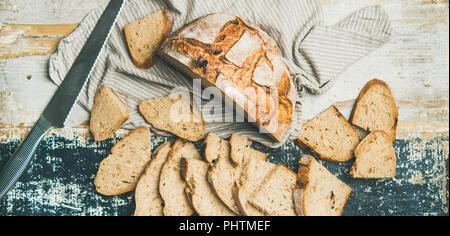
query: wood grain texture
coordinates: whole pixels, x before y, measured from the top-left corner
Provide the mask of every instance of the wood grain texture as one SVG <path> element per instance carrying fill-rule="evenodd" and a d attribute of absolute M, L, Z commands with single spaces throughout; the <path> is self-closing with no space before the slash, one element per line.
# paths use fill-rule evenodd
<path fill-rule="evenodd" d="M 449 21 L 449 1 L 444 0 L 320 0 L 325 14 L 325 25 L 335 24 L 358 9 L 375 4 L 381 5 L 391 18 L 395 34 L 391 41 L 349 68 L 340 75 L 332 89 L 320 96 L 307 94 L 304 104 L 303 117 L 306 122 L 333 104 L 348 118 L 354 102 L 365 83 L 374 78 L 383 79 L 389 84 L 397 100 L 400 112 L 397 140 L 394 144 L 399 163 L 395 180 L 353 180 L 348 178 L 348 171 L 352 163 L 322 163 L 355 190 L 343 215 L 448 215 L 449 97 Z M 60 40 L 72 32 L 85 15 L 98 6 L 105 4 L 108 0 L 2 0 L 0 4 L 0 168 L 38 118 L 56 89 L 55 85 L 48 78 L 48 60 Z M 6 199 L 0 202 L 0 215 L 132 215 L 134 206 L 132 194 L 106 198 L 96 194 L 93 185 L 93 179 L 100 162 L 108 153 L 112 145 L 127 134 L 129 130 L 120 130 L 115 137 L 104 142 L 94 142 L 88 128 L 89 113 L 77 105 L 69 120 L 69 128 L 53 130 L 43 142 L 31 167 Z M 284 163 L 294 170 L 298 168 L 296 160 L 305 152 L 291 143 L 274 150 L 255 144 L 256 149 L 270 153 L 270 161 Z M 152 142 L 154 148 L 168 139 L 155 136 Z M 201 150 L 204 145 L 200 142 L 195 145 Z"/>
<path fill-rule="evenodd" d="M 2 24 L 0 27 L 0 59 L 13 58 L 36 55 L 46 55 L 54 53 L 57 46 L 61 39 L 72 33 L 77 26 L 77 24 L 40 25 L 18 24 Z"/>

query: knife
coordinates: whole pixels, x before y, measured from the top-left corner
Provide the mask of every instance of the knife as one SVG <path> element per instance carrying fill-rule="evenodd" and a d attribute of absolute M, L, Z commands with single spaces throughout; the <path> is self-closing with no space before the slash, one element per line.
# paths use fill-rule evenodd
<path fill-rule="evenodd" d="M 48 131 L 52 128 L 62 128 L 74 105 L 82 89 L 86 83 L 109 36 L 123 6 L 125 0 L 111 0 L 106 7 L 94 28 L 66 76 L 45 109 L 35 125 L 24 140 L 5 165 L 0 173 L 0 198 L 1 200 L 13 186 L 24 172 L 33 157 L 38 146 Z"/>

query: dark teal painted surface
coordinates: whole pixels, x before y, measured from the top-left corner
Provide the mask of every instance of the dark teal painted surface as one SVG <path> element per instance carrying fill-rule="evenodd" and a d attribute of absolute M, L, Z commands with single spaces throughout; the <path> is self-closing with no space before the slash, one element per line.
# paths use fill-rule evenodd
<path fill-rule="evenodd" d="M 102 142 L 95 142 L 91 140 L 81 140 L 77 137 L 71 140 L 51 134 L 50 138 L 46 138 L 37 151 L 37 155 L 30 167 L 14 188 L 0 203 L 0 215 L 132 215 L 135 207 L 133 193 L 128 193 L 120 196 L 106 197 L 96 193 L 93 183 L 100 161 L 108 155 L 110 149 L 119 140 L 115 138 Z M 397 140 L 394 144 L 398 159 L 397 176 L 394 180 L 358 180 L 350 179 L 348 173 L 353 161 L 345 163 L 336 163 L 322 162 L 329 170 L 355 189 L 344 211 L 344 215 L 448 215 L 448 151 L 446 154 L 444 148 L 448 143 L 448 135 L 441 137 L 437 137 L 429 141 L 425 141 L 418 138 L 409 140 Z M 298 160 L 305 152 L 291 143 L 279 149 L 271 149 L 255 144 L 254 148 L 270 154 L 268 161 L 285 164 L 296 172 L 298 168 Z M 7 143 L 0 143 L 0 167 L 2 167 L 18 145 L 18 140 Z M 153 138 L 153 150 L 168 138 Z M 200 151 L 204 148 L 201 141 L 195 144 Z"/>

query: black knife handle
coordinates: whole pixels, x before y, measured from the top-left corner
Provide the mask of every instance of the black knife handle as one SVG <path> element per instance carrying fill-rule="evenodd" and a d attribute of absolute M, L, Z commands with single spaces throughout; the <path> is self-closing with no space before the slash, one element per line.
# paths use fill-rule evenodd
<path fill-rule="evenodd" d="M 31 160 L 34 155 L 37 148 L 49 129 L 51 128 L 50 124 L 44 119 L 40 119 L 31 130 L 27 136 L 24 140 L 20 145 L 13 155 L 3 167 L 0 173 L 0 198 L 1 200 L 17 181 L 24 172 L 29 164 Z"/>

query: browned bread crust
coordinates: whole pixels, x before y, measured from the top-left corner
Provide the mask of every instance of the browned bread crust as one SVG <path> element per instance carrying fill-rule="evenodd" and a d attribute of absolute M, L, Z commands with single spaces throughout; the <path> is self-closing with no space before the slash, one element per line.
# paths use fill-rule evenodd
<path fill-rule="evenodd" d="M 355 150 L 355 161 L 351 169 L 350 174 L 351 178 L 363 178 L 367 179 L 372 178 L 395 178 L 396 172 L 396 155 L 389 135 L 382 131 L 373 131 L 361 141 Z"/>
<path fill-rule="evenodd" d="M 121 100 L 114 91 L 105 85 L 102 85 L 98 91 L 95 97 L 93 106 L 91 110 L 90 129 L 96 141 L 101 141 L 105 140 L 109 138 L 122 126 L 124 122 L 128 120 L 129 116 L 129 112 L 127 107 Z"/>
<path fill-rule="evenodd" d="M 256 26 L 236 16 L 225 14 L 211 14 L 196 20 L 186 25 L 176 32 L 163 43 L 160 53 L 163 58 L 194 79 L 202 79 L 203 86 L 215 86 L 246 112 L 250 121 L 263 129 L 277 141 L 281 141 L 286 134 L 291 123 L 296 101 L 296 95 L 295 88 L 288 69 L 281 58 L 278 48 L 274 40 Z"/>
<path fill-rule="evenodd" d="M 398 122 L 398 117 L 399 113 L 397 104 L 394 96 L 388 84 L 380 79 L 373 79 L 367 83 L 361 91 L 354 105 L 350 118 L 350 123 L 368 131 L 382 130 L 387 133 L 393 142 L 396 140 L 396 133 Z M 369 97 L 375 88 L 380 88 L 384 94 L 375 98 Z M 374 102 L 379 104 L 384 107 L 381 109 L 374 110 Z"/>
<path fill-rule="evenodd" d="M 163 9 L 152 14 L 141 20 L 131 23 L 124 27 L 124 32 L 131 58 L 136 67 L 143 69 L 148 69 L 152 67 L 157 60 L 156 53 L 161 43 L 171 31 L 173 19 L 172 14 L 169 9 Z"/>
<path fill-rule="evenodd" d="M 327 161 L 340 162 L 348 161 L 354 157 L 353 153 L 359 141 L 359 137 L 357 133 L 335 106 L 332 106 L 321 113 L 303 126 L 296 142 L 299 146 L 305 149 L 310 150 L 318 157 Z"/>
<path fill-rule="evenodd" d="M 305 155 L 299 160 L 298 182 L 301 186 L 293 191 L 293 195 L 296 211 L 299 216 L 338 216 L 342 215 L 344 209 L 353 191 L 354 190 L 334 176 L 311 156 Z"/>

